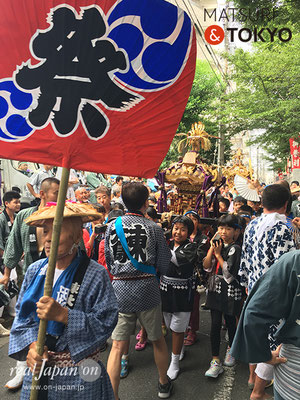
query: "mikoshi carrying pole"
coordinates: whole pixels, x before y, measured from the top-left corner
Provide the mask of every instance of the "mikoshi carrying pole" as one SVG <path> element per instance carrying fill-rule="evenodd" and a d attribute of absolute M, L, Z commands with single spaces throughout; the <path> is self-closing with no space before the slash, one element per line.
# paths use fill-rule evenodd
<path fill-rule="evenodd" d="M 68 185 L 70 170 L 66 168 L 62 168 L 62 173 L 59 190 L 56 212 L 53 224 L 53 228 L 50 253 L 44 289 L 44 296 L 52 297 L 53 280 L 55 271 L 61 229 Z M 37 343 L 37 353 L 42 356 L 44 349 L 45 339 L 46 335 L 47 321 L 41 319 L 39 326 L 38 336 Z M 38 390 L 37 386 L 39 382 L 38 378 L 39 374 L 34 374 L 32 378 L 32 386 L 31 391 L 30 400 L 37 400 L 38 396 Z"/>

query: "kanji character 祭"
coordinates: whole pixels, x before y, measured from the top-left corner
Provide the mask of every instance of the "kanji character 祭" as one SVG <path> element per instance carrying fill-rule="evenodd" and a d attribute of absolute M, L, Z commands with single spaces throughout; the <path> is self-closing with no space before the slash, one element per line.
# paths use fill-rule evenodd
<path fill-rule="evenodd" d="M 29 91 L 39 89 L 40 93 L 37 102 L 37 107 L 29 112 L 29 123 L 38 128 L 45 126 L 51 121 L 55 130 L 58 135 L 70 135 L 76 130 L 80 119 L 90 139 L 98 139 L 104 136 L 109 126 L 109 120 L 102 110 L 94 104 L 101 102 L 106 108 L 120 111 L 124 110 L 141 98 L 119 86 L 113 81 L 113 72 L 118 71 L 125 71 L 129 68 L 126 53 L 118 49 L 114 42 L 106 37 L 106 23 L 102 16 L 100 9 L 94 6 L 85 8 L 79 18 L 72 7 L 61 6 L 52 10 L 47 21 L 50 23 L 50 27 L 43 31 L 37 31 L 31 40 L 31 51 L 33 56 L 42 61 L 33 67 L 29 61 L 18 70 L 15 75 L 16 83 L 22 88 Z"/>

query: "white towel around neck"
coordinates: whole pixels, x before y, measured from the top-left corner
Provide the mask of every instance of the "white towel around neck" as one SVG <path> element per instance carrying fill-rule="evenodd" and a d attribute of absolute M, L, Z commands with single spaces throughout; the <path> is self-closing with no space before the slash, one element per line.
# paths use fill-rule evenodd
<path fill-rule="evenodd" d="M 280 221 L 284 223 L 286 223 L 287 222 L 286 217 L 284 214 L 280 214 L 276 212 L 268 214 L 263 214 L 264 218 L 261 220 L 256 233 L 257 239 L 260 241 L 263 235 L 266 231 L 271 229 L 276 223 Z"/>

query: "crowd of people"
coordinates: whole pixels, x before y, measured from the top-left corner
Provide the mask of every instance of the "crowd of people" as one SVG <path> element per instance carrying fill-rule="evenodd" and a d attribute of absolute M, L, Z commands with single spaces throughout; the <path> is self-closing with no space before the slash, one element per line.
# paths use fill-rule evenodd
<path fill-rule="evenodd" d="M 232 368 L 238 360 L 249 363 L 250 400 L 266 400 L 269 396 L 264 389 L 274 383 L 275 400 L 300 400 L 300 346 L 299 261 L 300 193 L 299 182 L 280 181 L 274 184 L 261 186 L 261 201 L 248 201 L 227 184 L 222 187 L 218 196 L 219 218 L 202 219 L 200 210 L 187 210 L 184 215 L 158 214 L 157 207 L 160 188 L 140 178 L 108 177 L 101 174 L 71 171 L 55 272 L 52 297 L 43 296 L 43 288 L 50 250 L 54 216 L 61 175 L 60 169 L 54 174 L 51 166 L 45 165 L 43 169 L 31 177 L 27 187 L 34 198 L 31 206 L 21 210 L 20 195 L 17 191 L 7 191 L 2 198 L 4 209 L 0 215 L 1 315 L 5 306 L 14 319 L 11 331 L 0 325 L 0 335 L 10 335 L 9 355 L 17 360 L 16 375 L 5 385 L 9 390 L 23 386 L 20 398 L 29 399 L 30 393 L 31 372 L 39 373 L 46 359 L 49 366 L 58 368 L 79 366 L 83 360 L 94 359 L 101 367 L 103 380 L 86 382 L 81 375 L 71 376 L 58 375 L 53 378 L 57 384 L 82 385 L 81 398 L 119 399 L 120 379 L 129 375 L 129 340 L 136 334 L 136 351 L 143 351 L 148 341 L 152 341 L 155 364 L 158 372 L 158 398 L 169 398 L 172 394 L 174 381 L 180 373 L 180 362 L 184 356 L 186 346 L 191 346 L 196 342 L 199 325 L 200 293 L 206 292 L 206 300 L 202 307 L 210 310 L 211 320 L 210 336 L 211 360 L 204 376 L 214 379 L 224 372 L 224 367 Z M 39 318 L 48 321 L 45 352 L 41 357 L 36 348 Z M 227 331 L 228 346 L 224 358 L 220 353 L 221 331 L 223 325 Z M 106 368 L 101 364 L 100 353 L 107 350 L 109 337 L 112 341 Z M 48 392 L 48 399 L 72 398 L 71 389 L 67 394 Z M 166 344 L 165 335 L 169 330 L 172 338 L 171 355 Z M 176 187 L 169 185 L 166 189 L 169 198 L 176 195 Z M 43 387 L 47 387 L 47 378 L 41 374 Z"/>

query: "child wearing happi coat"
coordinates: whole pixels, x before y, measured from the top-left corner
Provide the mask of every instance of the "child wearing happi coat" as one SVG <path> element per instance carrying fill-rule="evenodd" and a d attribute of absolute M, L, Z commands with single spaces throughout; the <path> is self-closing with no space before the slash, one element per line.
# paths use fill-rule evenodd
<path fill-rule="evenodd" d="M 172 359 L 167 374 L 172 381 L 177 378 L 179 371 L 179 362 L 183 357 L 184 353 L 183 349 L 184 333 L 188 326 L 193 305 L 195 288 L 194 269 L 197 258 L 197 248 L 196 244 L 189 241 L 189 237 L 195 228 L 190 218 L 183 216 L 175 218 L 172 225 L 172 235 L 173 239 L 170 243 L 170 247 L 172 255 L 171 261 L 168 269 L 165 275 L 161 276 L 161 282 L 160 286 L 161 290 L 162 306 L 164 318 L 166 325 L 172 332 Z"/>
<path fill-rule="evenodd" d="M 230 355 L 230 350 L 236 330 L 237 317 L 239 316 L 241 310 L 243 298 L 243 290 L 239 283 L 238 275 L 241 253 L 241 247 L 236 241 L 237 231 L 242 229 L 239 223 L 239 218 L 233 214 L 221 216 L 218 222 L 218 231 L 211 241 L 211 245 L 207 255 L 203 262 L 204 269 L 210 273 L 206 303 L 206 307 L 210 309 L 211 313 L 211 330 L 210 334 L 212 357 L 210 368 L 206 371 L 205 376 L 213 378 L 217 378 L 223 371 L 222 364 L 219 357 L 220 343 L 220 335 L 222 323 L 222 317 L 224 317 L 228 331 L 229 343 L 223 365 L 230 367 L 234 366 L 236 360 Z"/>

